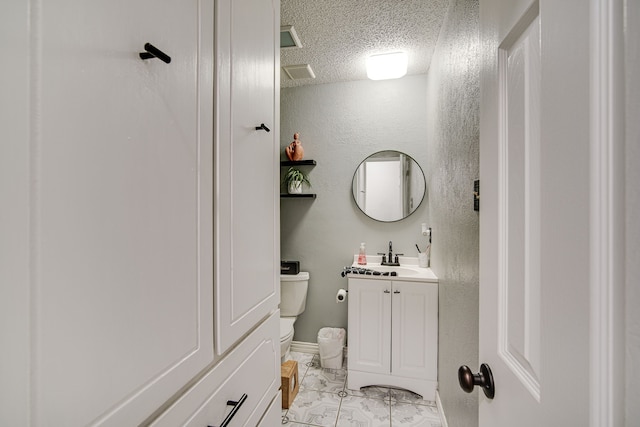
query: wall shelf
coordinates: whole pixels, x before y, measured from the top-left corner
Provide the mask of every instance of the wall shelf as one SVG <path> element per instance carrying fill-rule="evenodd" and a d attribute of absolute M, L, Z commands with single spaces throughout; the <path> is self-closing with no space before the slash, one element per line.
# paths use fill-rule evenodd
<path fill-rule="evenodd" d="M 295 194 L 281 193 L 280 197 L 283 198 L 301 198 L 314 199 L 316 198 L 316 194 L 307 193 L 301 194 Z"/>
<path fill-rule="evenodd" d="M 301 160 L 299 161 L 282 161 L 280 162 L 281 166 L 297 166 L 310 165 L 315 166 L 317 161 L 313 160 Z"/>
<path fill-rule="evenodd" d="M 280 164 L 282 167 L 287 166 L 314 166 L 317 164 L 315 160 L 309 160 L 291 161 L 287 160 L 285 161 L 281 161 Z M 299 194 L 295 194 L 281 193 L 280 198 L 299 199 L 315 199 L 317 194 L 307 193 Z"/>

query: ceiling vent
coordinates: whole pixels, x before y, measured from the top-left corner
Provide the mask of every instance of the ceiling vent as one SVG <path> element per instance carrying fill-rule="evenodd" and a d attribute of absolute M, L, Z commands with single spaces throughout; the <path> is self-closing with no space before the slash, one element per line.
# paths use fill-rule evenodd
<path fill-rule="evenodd" d="M 293 26 L 281 26 L 280 35 L 280 48 L 301 48 L 302 45 Z"/>
<path fill-rule="evenodd" d="M 295 80 L 312 78 L 316 77 L 314 73 L 309 64 L 302 64 L 298 65 L 283 66 L 282 68 L 289 77 L 290 79 Z"/>

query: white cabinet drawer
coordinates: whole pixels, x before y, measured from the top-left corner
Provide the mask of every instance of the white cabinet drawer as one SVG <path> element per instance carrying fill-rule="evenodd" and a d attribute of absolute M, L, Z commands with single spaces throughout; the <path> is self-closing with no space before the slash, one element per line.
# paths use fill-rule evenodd
<path fill-rule="evenodd" d="M 191 426 L 195 427 L 220 426 L 225 418 L 232 410 L 234 406 L 226 405 L 228 401 L 239 401 L 244 394 L 248 395 L 228 425 L 229 427 L 246 426 L 254 427 L 258 424 L 276 396 L 280 385 L 279 328 L 279 311 L 278 310 L 245 339 L 152 424 L 157 427 Z"/>
<path fill-rule="evenodd" d="M 260 422 L 257 427 L 273 427 L 281 424 L 282 412 L 281 406 L 282 404 L 282 395 L 279 391 L 277 395 L 274 399 L 264 415 L 263 419 Z"/>

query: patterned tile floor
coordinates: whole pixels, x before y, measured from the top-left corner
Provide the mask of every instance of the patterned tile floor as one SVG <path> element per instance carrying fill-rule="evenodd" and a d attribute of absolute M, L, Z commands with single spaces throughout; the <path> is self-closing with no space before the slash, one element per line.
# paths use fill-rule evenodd
<path fill-rule="evenodd" d="M 359 390 L 350 390 L 346 388 L 347 369 L 321 369 L 318 355 L 292 352 L 290 357 L 298 362 L 300 389 L 291 407 L 282 411 L 282 424 L 293 427 L 314 426 L 353 427 L 442 427 L 441 420 L 435 402 L 422 400 L 419 396 L 408 391 L 381 387 L 366 387 Z"/>

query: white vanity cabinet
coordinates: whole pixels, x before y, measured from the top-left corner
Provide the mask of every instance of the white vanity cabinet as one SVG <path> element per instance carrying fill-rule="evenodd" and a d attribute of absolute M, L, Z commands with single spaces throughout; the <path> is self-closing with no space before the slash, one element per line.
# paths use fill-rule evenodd
<path fill-rule="evenodd" d="M 348 314 L 348 389 L 355 389 L 371 385 L 385 385 L 405 388 L 421 395 L 427 400 L 434 400 L 437 381 L 438 286 L 437 281 L 426 282 L 353 277 L 349 279 Z"/>

